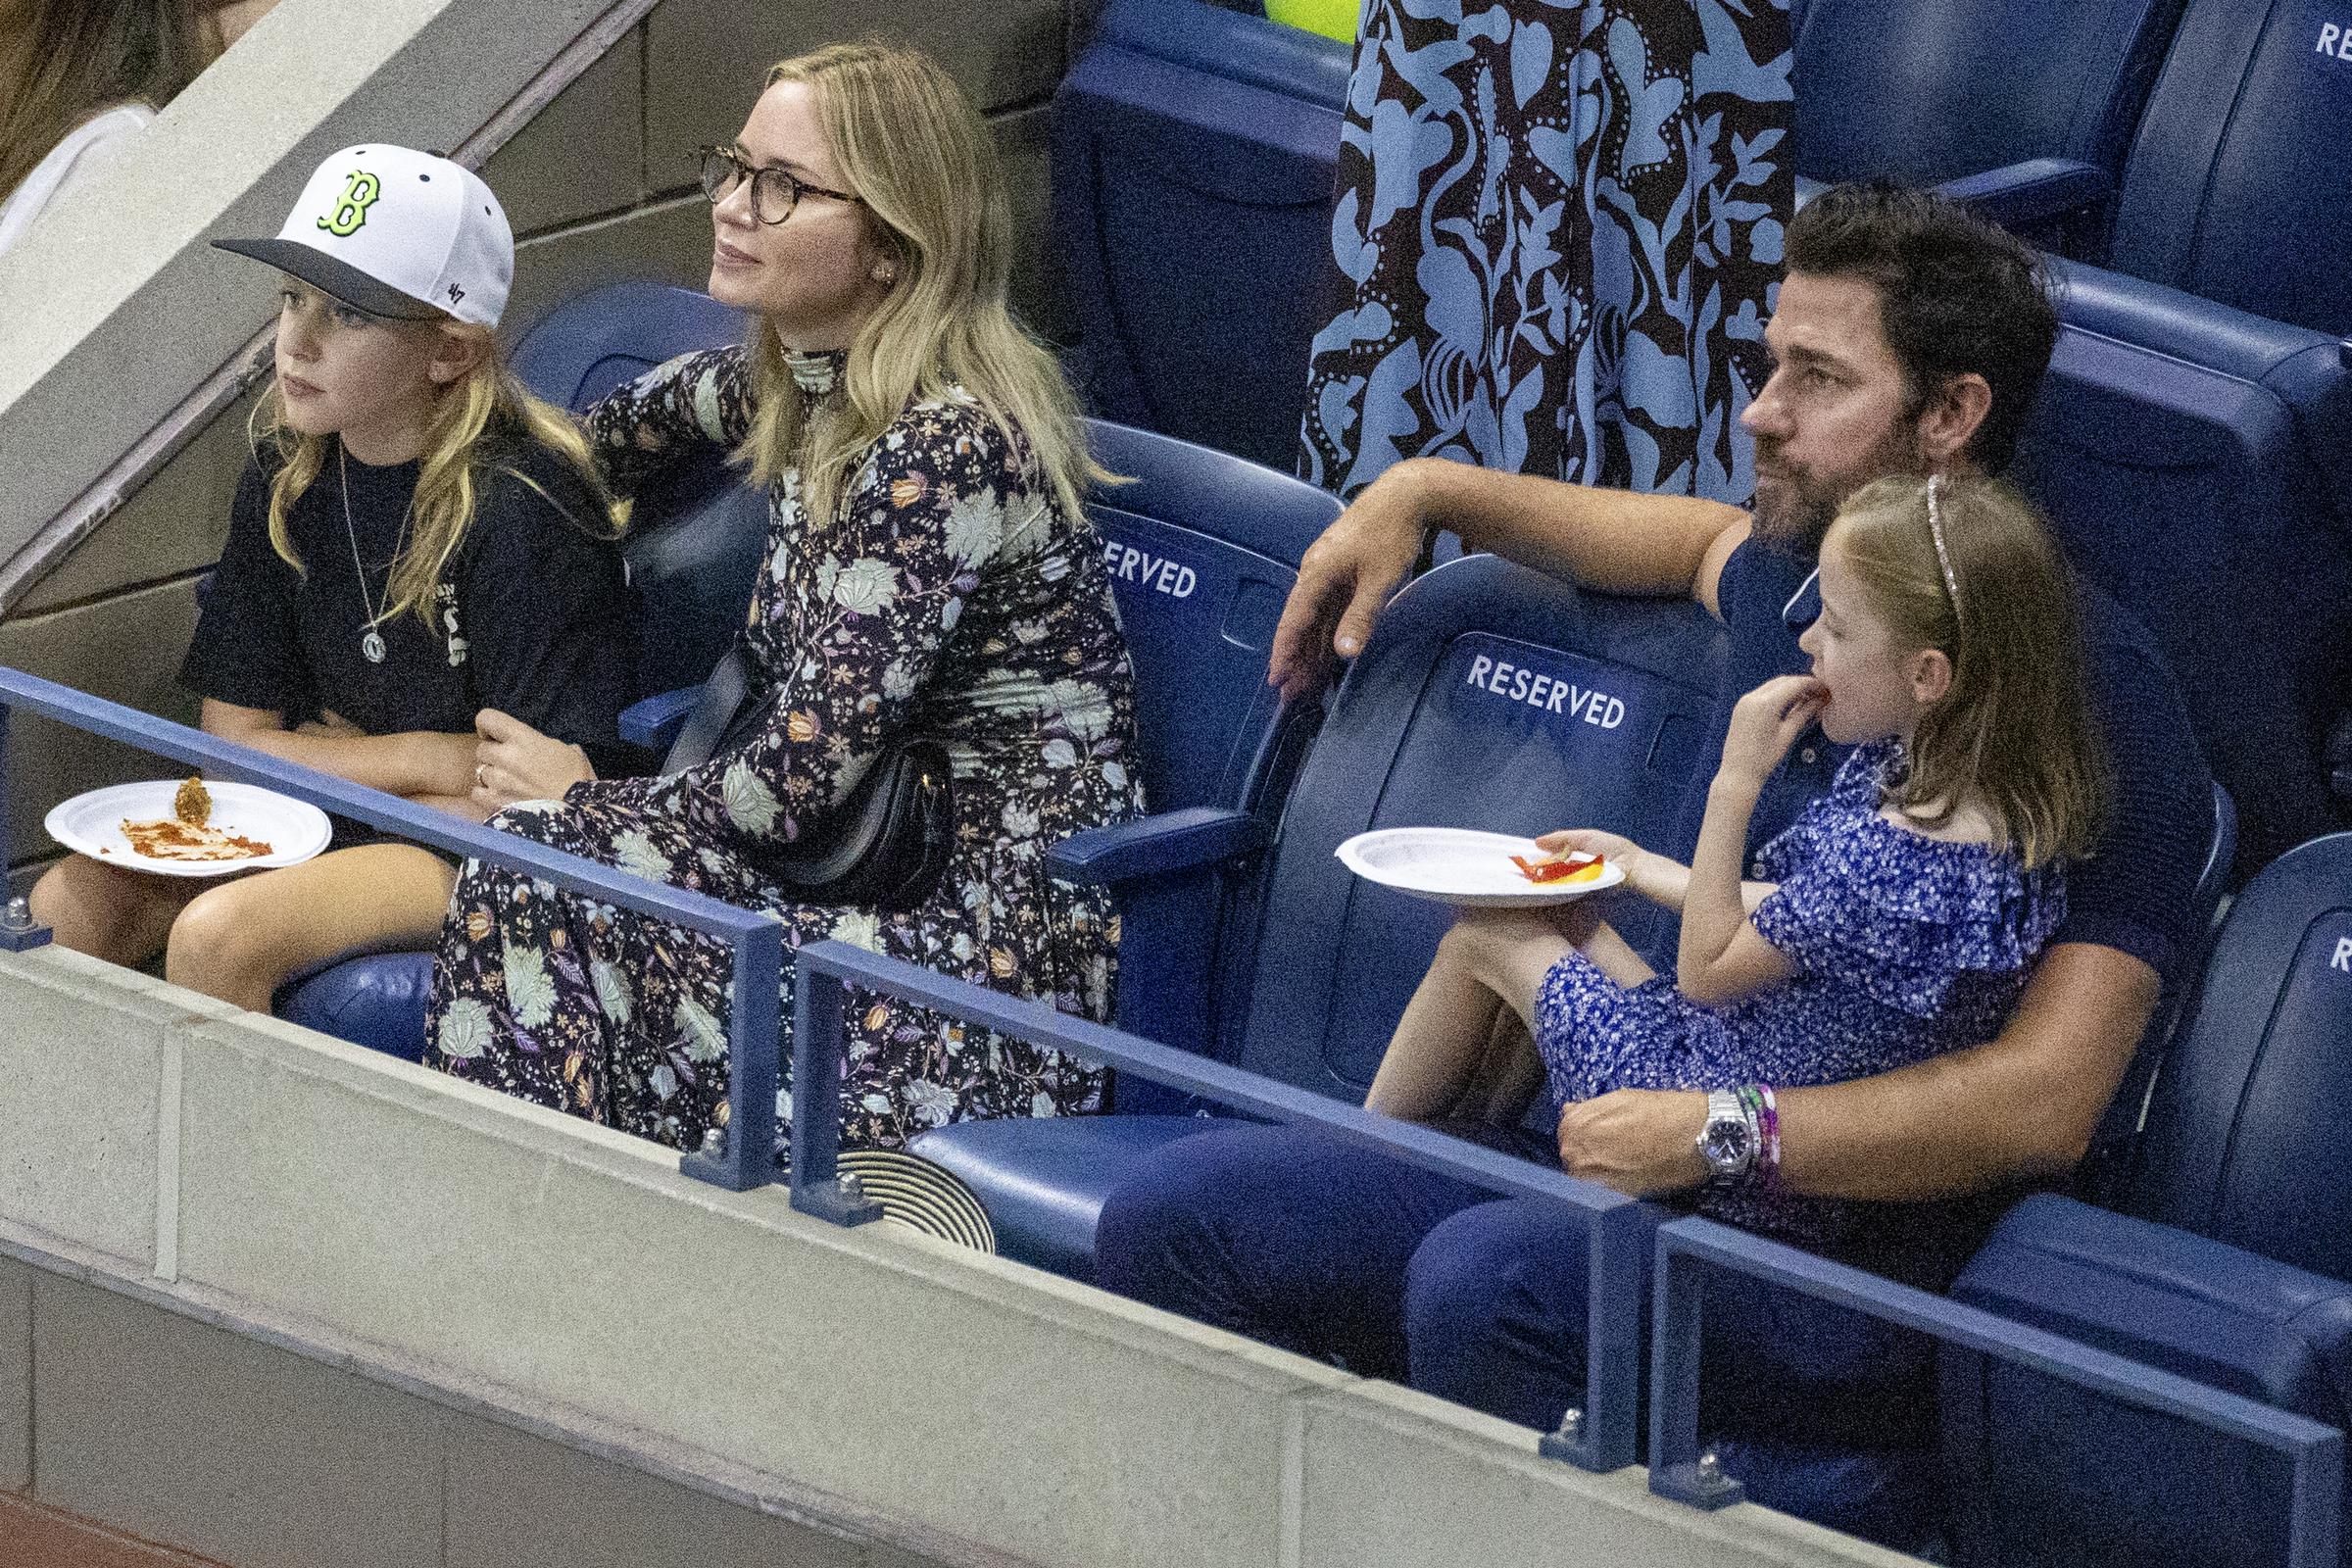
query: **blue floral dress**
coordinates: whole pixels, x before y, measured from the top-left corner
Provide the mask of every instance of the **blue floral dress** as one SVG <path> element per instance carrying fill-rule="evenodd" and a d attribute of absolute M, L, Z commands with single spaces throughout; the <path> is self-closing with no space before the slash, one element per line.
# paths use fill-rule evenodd
<path fill-rule="evenodd" d="M 1090 520 L 1061 508 L 1042 472 L 967 394 L 954 388 L 940 400 L 913 404 L 876 440 L 830 519 L 809 517 L 791 470 L 771 488 L 768 545 L 744 632 L 757 688 L 770 694 L 765 724 L 678 775 L 581 782 L 560 802 L 523 803 L 496 815 L 492 825 L 655 879 L 775 915 L 789 948 L 831 937 L 1101 1020 L 1110 1005 L 1117 925 L 1102 896 L 1050 880 L 1042 855 L 1051 842 L 1139 812 L 1131 670 Z M 722 943 L 485 863 L 466 862 L 443 931 L 431 999 L 426 1059 L 447 1071 L 683 1149 L 726 1120 L 729 951 Z M 842 1109 L 845 1142 L 885 1147 L 954 1119 L 1062 1114 L 1099 1103 L 1101 1070 L 856 990 L 850 994 Z M 800 904 L 761 868 L 761 848 L 816 831 L 881 750 L 904 735 L 937 738 L 953 759 L 957 846 L 938 889 L 923 906 L 897 912 Z M 689 448 L 741 443 L 754 412 L 743 350 L 688 355 L 618 390 L 589 415 L 590 436 L 614 490 L 629 495 L 661 462 Z M 840 398 L 838 355 L 791 356 L 798 396 Z M 782 986 L 783 1032 L 792 1026 L 792 968 Z M 777 1107 L 779 1149 L 790 1105 L 788 1081 Z"/>
<path fill-rule="evenodd" d="M 1577 953 L 1549 971 L 1539 994 L 1537 1039 L 1555 1108 L 1620 1088 L 1725 1088 L 1760 1080 L 1779 1088 L 1835 1083 L 1870 1076 L 1994 1038 L 2017 1001 L 2034 959 L 2065 914 L 2064 873 L 2055 863 L 2028 872 L 2012 855 L 1984 845 L 1935 841 L 1881 816 L 1882 781 L 1902 762 L 1898 741 L 1860 746 L 1841 765 L 1831 787 L 1759 853 L 1760 879 L 1778 883 L 1750 916 L 1759 933 L 1795 965 L 1792 977 L 1718 1009 L 1691 1003 L 1664 977 L 1624 989 Z M 1707 1189 L 1699 1207 L 1716 1217 L 1825 1249 L 1842 1242 L 1862 1205 L 1773 1191 Z"/>

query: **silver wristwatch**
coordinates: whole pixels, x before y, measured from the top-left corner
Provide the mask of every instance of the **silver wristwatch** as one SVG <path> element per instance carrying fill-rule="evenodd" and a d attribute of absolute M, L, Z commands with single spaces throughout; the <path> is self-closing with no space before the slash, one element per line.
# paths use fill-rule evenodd
<path fill-rule="evenodd" d="M 1734 1091 L 1717 1089 L 1707 1093 L 1705 1118 L 1694 1144 L 1708 1167 L 1711 1179 L 1722 1182 L 1742 1180 L 1753 1168 L 1761 1140 L 1755 1117 L 1741 1097 Z"/>

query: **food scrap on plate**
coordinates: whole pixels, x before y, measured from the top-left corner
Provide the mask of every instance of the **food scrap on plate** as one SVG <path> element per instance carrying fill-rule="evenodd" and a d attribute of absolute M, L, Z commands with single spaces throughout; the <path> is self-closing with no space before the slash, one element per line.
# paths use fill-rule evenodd
<path fill-rule="evenodd" d="M 209 823 L 212 800 L 200 777 L 192 776 L 181 784 L 174 796 L 172 818 L 146 821 L 122 820 L 122 831 L 137 854 L 153 859 L 191 862 L 215 862 L 257 858 L 273 854 L 271 844 L 223 830 Z"/>
<path fill-rule="evenodd" d="M 1531 859 L 1517 855 L 1509 857 L 1523 877 L 1531 883 L 1548 884 L 1596 881 L 1603 873 L 1605 862 L 1601 856 L 1583 853 L 1572 853 L 1563 857 Z"/>

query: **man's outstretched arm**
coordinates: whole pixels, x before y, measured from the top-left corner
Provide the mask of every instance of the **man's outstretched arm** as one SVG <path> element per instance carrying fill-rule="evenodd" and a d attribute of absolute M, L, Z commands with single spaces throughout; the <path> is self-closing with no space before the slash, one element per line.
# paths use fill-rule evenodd
<path fill-rule="evenodd" d="M 1685 496 L 1643 495 L 1483 468 L 1440 459 L 1410 459 L 1390 468 L 1352 503 L 1307 551 L 1273 638 L 1268 680 L 1292 697 L 1316 688 L 1329 676 L 1333 656 L 1351 658 L 1361 649 L 1376 616 L 1413 568 L 1427 528 L 1453 530 L 1472 551 L 1490 551 L 1550 575 L 1615 594 L 1694 597 L 1711 611 L 1722 563 L 1745 535 L 1747 514 L 1734 507 Z"/>
<path fill-rule="evenodd" d="M 2150 1019 L 2160 991 L 2155 969 L 2115 948 L 2070 942 L 2043 954 L 2006 1030 L 1990 1043 L 1848 1083 L 1780 1092 L 1781 1180 L 1796 1193 L 1856 1200 L 1922 1200 L 1971 1193 L 2013 1179 L 2062 1173 L 2081 1160 Z M 1565 1107 L 1558 1127 L 1561 1161 L 1568 1173 L 1639 1195 L 1694 1187 L 1708 1174 L 1692 1143 L 1705 1115 L 1703 1092 L 1625 1090 Z"/>

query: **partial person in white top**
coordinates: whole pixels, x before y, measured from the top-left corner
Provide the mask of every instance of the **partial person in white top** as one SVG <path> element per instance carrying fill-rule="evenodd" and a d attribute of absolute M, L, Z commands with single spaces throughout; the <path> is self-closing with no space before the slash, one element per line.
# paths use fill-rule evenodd
<path fill-rule="evenodd" d="M 109 108 L 78 126 L 41 160 L 0 205 L 0 255 L 9 252 L 37 217 L 55 198 L 82 178 L 85 170 L 101 160 L 89 159 L 90 154 L 136 131 L 155 120 L 156 112 L 140 102 Z"/>
<path fill-rule="evenodd" d="M 157 111 L 273 7 L 277 0 L 18 0 L 0 36 L 0 254 L 9 250 L 57 197 L 106 160 L 91 155 L 152 122 Z"/>

